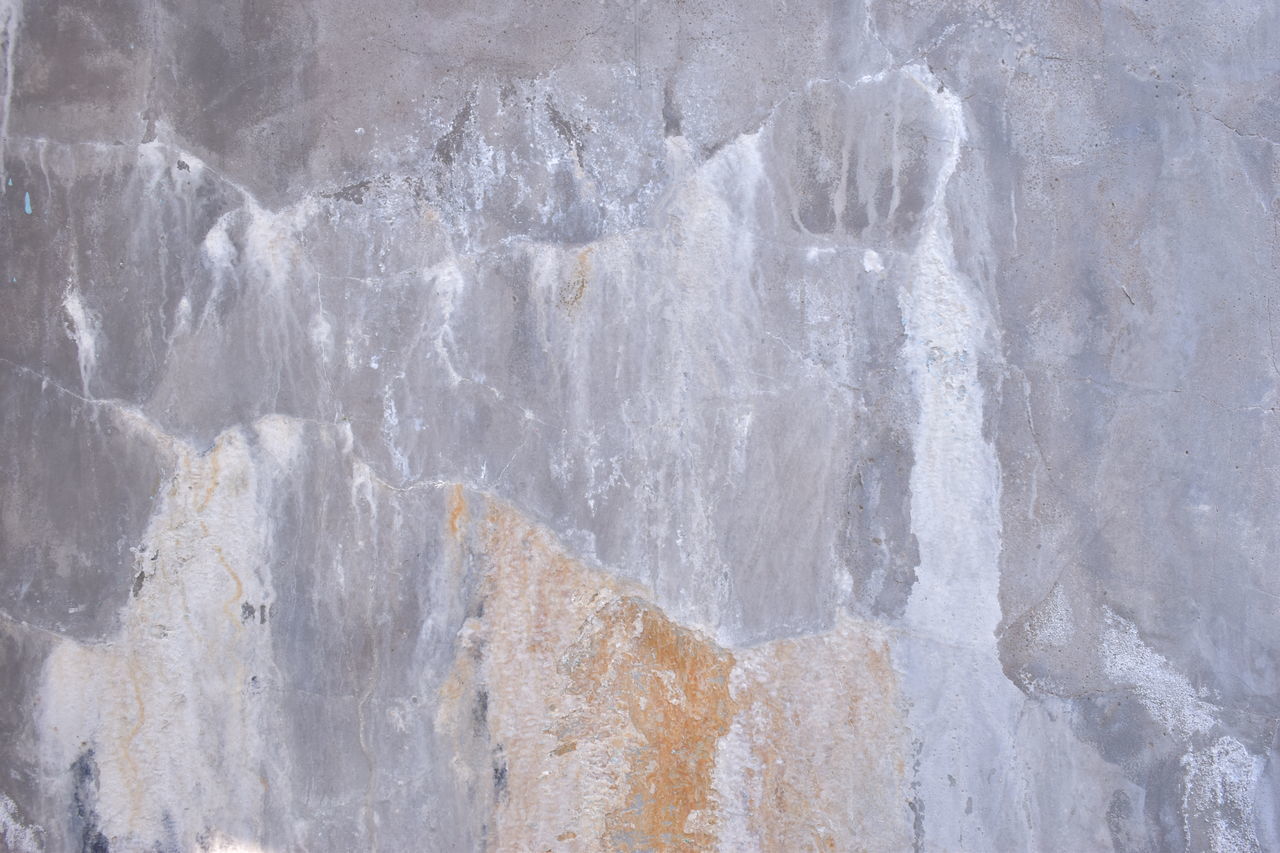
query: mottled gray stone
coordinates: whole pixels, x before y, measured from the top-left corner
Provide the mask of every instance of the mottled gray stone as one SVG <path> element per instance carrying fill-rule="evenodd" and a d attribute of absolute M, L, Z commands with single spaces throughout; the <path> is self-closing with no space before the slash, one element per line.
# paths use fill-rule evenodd
<path fill-rule="evenodd" d="M 167 3 L 4 0 L 0 286 L 0 844 L 12 849 L 475 849 L 500 843 L 502 780 L 466 776 L 468 749 L 498 750 L 480 719 L 462 744 L 442 726 L 442 692 L 485 601 L 482 545 L 459 545 L 452 491 L 519 511 L 592 569 L 640 584 L 661 612 L 731 650 L 823 634 L 853 617 L 887 635 L 910 745 L 900 815 L 918 850 L 1280 850 L 1280 477 L 1277 384 L 1280 379 L 1280 6 L 1255 0 L 1066 2 L 596 3 Z M 768 846 L 724 827 L 724 850 Z"/>

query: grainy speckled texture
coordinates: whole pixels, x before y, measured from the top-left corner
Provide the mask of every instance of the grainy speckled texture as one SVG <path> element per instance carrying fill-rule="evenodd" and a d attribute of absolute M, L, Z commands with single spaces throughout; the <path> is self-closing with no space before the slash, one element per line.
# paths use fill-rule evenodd
<path fill-rule="evenodd" d="M 1 0 L 3 189 L 0 223 L 0 847 L 14 850 L 1263 851 L 1280 845 L 1280 5 L 1262 0 L 679 2 L 432 3 L 247 0 Z"/>

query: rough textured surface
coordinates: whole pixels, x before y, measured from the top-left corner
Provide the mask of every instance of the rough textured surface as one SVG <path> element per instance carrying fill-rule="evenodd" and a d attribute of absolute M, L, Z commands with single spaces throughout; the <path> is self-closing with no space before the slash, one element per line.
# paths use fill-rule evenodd
<path fill-rule="evenodd" d="M 822 4 L 641 2 L 409 3 L 0 0 L 0 139 L 0 846 L 12 850 L 1205 850 L 1280 851 L 1280 429 L 1280 6 L 1259 0 L 843 1 Z"/>

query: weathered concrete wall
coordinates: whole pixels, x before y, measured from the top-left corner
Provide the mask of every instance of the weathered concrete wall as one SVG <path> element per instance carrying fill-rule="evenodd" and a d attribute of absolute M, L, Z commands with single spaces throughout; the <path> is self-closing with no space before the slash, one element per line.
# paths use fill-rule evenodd
<path fill-rule="evenodd" d="M 0 231 L 0 846 L 15 850 L 1070 850 L 1280 850 L 1280 355 L 1280 6 L 1259 0 L 1063 2 L 840 0 L 830 3 L 546 2 L 487 4 L 2 0 L 3 208 Z"/>

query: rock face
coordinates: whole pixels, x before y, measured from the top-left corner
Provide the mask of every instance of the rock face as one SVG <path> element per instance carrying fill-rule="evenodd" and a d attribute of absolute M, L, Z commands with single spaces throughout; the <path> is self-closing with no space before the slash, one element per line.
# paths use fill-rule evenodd
<path fill-rule="evenodd" d="M 518 4 L 0 1 L 0 138 L 0 848 L 9 850 L 982 851 L 1280 851 L 1280 355 L 1280 6 L 1256 0 L 1062 2 L 842 0 L 827 4 L 542 1 Z"/>
<path fill-rule="evenodd" d="M 464 625 L 460 655 L 443 695 L 439 728 L 461 738 L 466 784 L 491 797 L 491 847 L 539 851 L 572 841 L 570 846 L 612 850 L 801 849 L 900 849 L 910 845 L 904 715 L 886 639 L 879 629 L 847 619 L 824 633 L 732 651 L 672 620 L 638 590 L 575 562 L 509 507 L 488 507 L 479 533 L 464 553 L 485 572 L 475 613 Z M 453 518 L 465 511 L 460 486 Z"/>

